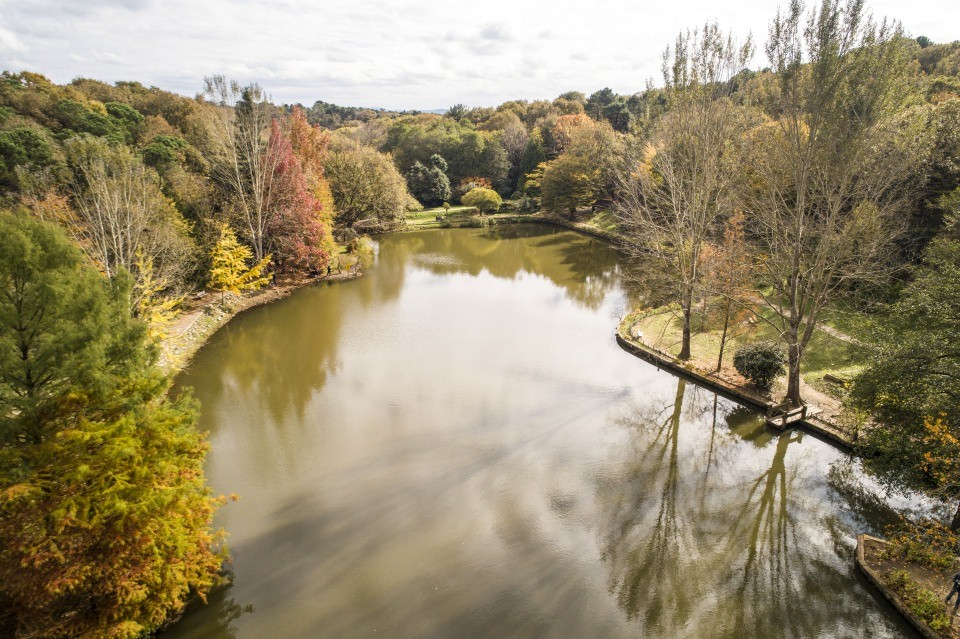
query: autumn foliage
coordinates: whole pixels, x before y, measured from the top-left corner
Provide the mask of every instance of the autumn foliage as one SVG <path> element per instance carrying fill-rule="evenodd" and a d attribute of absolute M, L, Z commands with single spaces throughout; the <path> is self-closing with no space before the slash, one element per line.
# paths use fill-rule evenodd
<path fill-rule="evenodd" d="M 203 465 L 207 444 L 196 428 L 196 409 L 191 399 L 167 399 L 169 383 L 154 366 L 154 354 L 145 341 L 145 326 L 130 317 L 130 277 L 122 274 L 112 282 L 105 281 L 58 229 L 36 220 L 0 212 L 0 388 L 0 636 L 50 638 L 97 637 L 136 638 L 154 631 L 180 611 L 193 594 L 203 597 L 216 581 L 223 558 L 220 535 L 210 527 L 216 504 L 205 484 Z"/>
<path fill-rule="evenodd" d="M 326 265 L 330 258 L 329 242 L 330 234 L 329 220 L 325 220 L 322 204 L 310 189 L 302 163 L 295 153 L 289 138 L 283 134 L 279 122 L 274 119 L 270 142 L 271 154 L 275 155 L 276 167 L 271 184 L 273 195 L 274 210 L 268 228 L 268 245 L 276 260 L 278 269 L 282 271 L 307 270 L 318 270 Z"/>

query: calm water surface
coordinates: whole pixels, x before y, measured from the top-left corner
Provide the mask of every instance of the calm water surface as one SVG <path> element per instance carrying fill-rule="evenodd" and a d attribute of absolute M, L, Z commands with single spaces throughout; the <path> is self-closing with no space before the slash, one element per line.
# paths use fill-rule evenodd
<path fill-rule="evenodd" d="M 450 230 L 395 235 L 381 239 L 377 263 L 362 280 L 308 287 L 284 301 L 243 313 L 215 336 L 180 380 L 203 402 L 202 427 L 210 431 L 209 480 L 216 491 L 241 495 L 222 510 L 218 522 L 230 532 L 235 580 L 165 634 L 164 638 L 450 637 L 913 637 L 855 572 L 852 559 L 855 532 L 881 529 L 886 517 L 828 475 L 840 453 L 809 435 L 766 431 L 756 414 L 630 356 L 615 345 L 613 329 L 627 304 L 614 252 L 591 239 L 547 228 L 508 227 L 500 231 Z"/>

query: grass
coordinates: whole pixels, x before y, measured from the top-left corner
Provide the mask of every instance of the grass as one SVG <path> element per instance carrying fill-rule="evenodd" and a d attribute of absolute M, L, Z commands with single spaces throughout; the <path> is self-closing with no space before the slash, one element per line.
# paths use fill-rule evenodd
<path fill-rule="evenodd" d="M 874 325 L 872 321 L 873 315 L 864 311 L 848 300 L 839 300 L 830 304 L 825 310 L 821 319 L 830 326 L 857 340 L 868 344 L 871 342 Z"/>
<path fill-rule="evenodd" d="M 804 354 L 802 365 L 802 376 L 804 381 L 820 391 L 838 398 L 842 395 L 843 388 L 822 379 L 828 374 L 846 378 L 854 377 L 865 365 L 870 353 L 867 347 L 846 341 L 822 331 L 816 330 Z M 677 311 L 668 309 L 658 309 L 640 320 L 636 328 L 643 332 L 645 342 L 674 355 L 679 354 L 682 332 L 682 320 Z M 721 326 L 718 320 L 705 320 L 701 312 L 695 312 L 692 322 L 691 354 L 694 361 L 703 369 L 714 371 L 719 353 Z M 745 322 L 735 328 L 736 335 L 728 339 L 724 349 L 724 367 L 732 366 L 733 354 L 739 346 L 758 341 L 779 339 L 777 330 L 761 318 L 773 318 L 773 312 L 767 309 L 752 323 Z"/>

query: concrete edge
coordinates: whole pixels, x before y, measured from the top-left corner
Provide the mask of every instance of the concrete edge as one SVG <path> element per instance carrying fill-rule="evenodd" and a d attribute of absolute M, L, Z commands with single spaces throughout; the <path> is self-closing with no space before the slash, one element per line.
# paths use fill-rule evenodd
<path fill-rule="evenodd" d="M 857 567 L 864 575 L 879 591 L 918 632 L 927 639 L 944 639 L 945 635 L 941 635 L 937 633 L 911 611 L 899 597 L 884 584 L 880 576 L 866 563 L 864 549 L 864 541 L 869 540 L 887 544 L 885 540 L 864 534 L 858 534 L 855 558 L 855 563 Z"/>
<path fill-rule="evenodd" d="M 593 227 L 559 218 L 543 216 L 541 213 L 531 215 L 530 222 L 552 225 L 594 237 L 601 240 L 608 242 L 616 246 L 622 239 L 615 234 Z"/>
<path fill-rule="evenodd" d="M 629 337 L 626 326 L 629 316 L 621 321 L 616 330 L 616 339 L 621 348 L 630 353 L 655 365 L 669 370 L 736 401 L 764 410 L 769 409 L 777 404 L 773 401 L 753 395 L 731 386 L 717 379 L 686 367 L 681 364 L 668 354 L 639 343 Z M 800 427 L 825 440 L 843 450 L 850 453 L 854 444 L 836 433 L 807 420 L 790 424 L 790 427 Z"/>

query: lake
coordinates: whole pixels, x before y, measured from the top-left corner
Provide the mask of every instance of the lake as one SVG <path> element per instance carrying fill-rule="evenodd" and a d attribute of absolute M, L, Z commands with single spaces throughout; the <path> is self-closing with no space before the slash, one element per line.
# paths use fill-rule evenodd
<path fill-rule="evenodd" d="M 360 280 L 310 285 L 282 301 L 244 312 L 217 333 L 178 380 L 202 402 L 201 427 L 211 433 L 207 477 L 216 492 L 240 496 L 222 509 L 216 522 L 229 532 L 234 582 L 212 594 L 208 605 L 193 607 L 164 638 L 439 637 L 913 637 L 912 632 L 854 570 L 853 551 L 857 532 L 881 533 L 891 514 L 858 491 L 858 470 L 843 465 L 843 454 L 807 433 L 769 431 L 757 413 L 631 356 L 616 345 L 613 329 L 630 306 L 617 253 L 594 239 L 542 225 L 402 233 L 379 238 L 376 262 Z"/>

